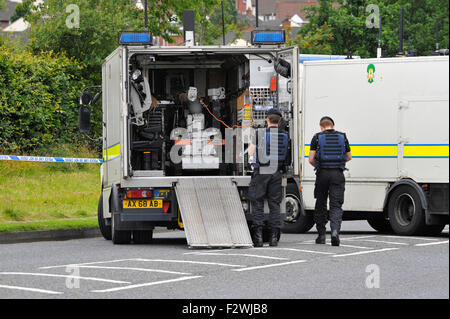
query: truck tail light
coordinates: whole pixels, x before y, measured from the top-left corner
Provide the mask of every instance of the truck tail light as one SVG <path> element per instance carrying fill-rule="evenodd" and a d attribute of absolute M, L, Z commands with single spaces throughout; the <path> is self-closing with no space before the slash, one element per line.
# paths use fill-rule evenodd
<path fill-rule="evenodd" d="M 163 205 L 163 212 L 165 215 L 168 211 L 170 206 L 170 202 L 164 202 Z"/>
<path fill-rule="evenodd" d="M 129 198 L 151 198 L 152 196 L 152 191 L 150 190 L 128 190 L 126 194 L 126 197 Z"/>

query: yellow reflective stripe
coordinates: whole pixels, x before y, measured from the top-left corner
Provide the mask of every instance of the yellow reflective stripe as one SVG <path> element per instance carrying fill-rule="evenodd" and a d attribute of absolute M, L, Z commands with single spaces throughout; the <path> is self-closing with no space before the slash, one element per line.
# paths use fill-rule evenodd
<path fill-rule="evenodd" d="M 449 145 L 406 145 L 404 146 L 403 155 L 405 157 L 420 157 L 424 158 L 431 157 L 449 157 Z"/>
<path fill-rule="evenodd" d="M 396 145 L 351 145 L 351 149 L 352 157 L 398 157 L 398 146 Z"/>
<path fill-rule="evenodd" d="M 369 158 L 374 157 L 398 157 L 398 149 L 397 145 L 350 145 L 351 151 L 353 157 L 365 157 Z M 310 146 L 306 144 L 304 151 L 305 157 L 309 157 Z"/>
<path fill-rule="evenodd" d="M 117 144 L 110 147 L 106 150 L 104 150 L 103 157 L 104 161 L 108 161 L 118 157 L 120 156 L 120 144 Z"/>
<path fill-rule="evenodd" d="M 408 158 L 449 158 L 449 145 L 441 144 L 422 144 L 424 145 L 416 144 L 405 144 L 403 150 L 403 157 Z M 353 157 L 360 158 L 398 158 L 398 145 L 361 145 L 357 144 L 355 145 L 351 145 L 351 152 Z M 310 145 L 305 145 L 304 154 L 305 158 L 309 156 L 310 149 Z"/>

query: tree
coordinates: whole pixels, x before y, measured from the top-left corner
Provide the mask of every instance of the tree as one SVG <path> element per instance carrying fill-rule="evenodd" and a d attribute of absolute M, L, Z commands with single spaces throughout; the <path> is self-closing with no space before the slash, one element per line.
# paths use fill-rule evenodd
<path fill-rule="evenodd" d="M 131 0 L 47 0 L 24 18 L 31 23 L 30 46 L 35 53 L 50 51 L 61 52 L 82 62 L 86 65 L 86 75 L 96 82 L 101 82 L 101 63 L 117 46 L 117 36 L 119 31 L 128 30 L 144 30 L 144 11 L 137 8 L 135 2 Z M 180 25 L 183 9 L 194 9 L 197 13 L 197 18 L 206 30 L 210 24 L 209 20 L 204 16 L 200 16 L 200 12 L 210 12 L 212 6 L 217 6 L 218 0 L 148 0 L 149 28 L 155 36 L 161 36 L 168 41 L 173 42 L 171 35 L 181 34 Z"/>
<path fill-rule="evenodd" d="M 301 28 L 297 37 L 292 41 L 302 47 L 307 39 L 315 39 L 315 45 L 310 47 L 307 53 L 323 53 L 323 48 L 330 45 L 332 54 L 345 55 L 349 51 L 362 57 L 375 57 L 378 40 L 378 28 L 369 28 L 379 22 L 374 9 L 368 5 L 376 5 L 382 18 L 382 45 L 385 56 L 394 56 L 400 51 L 399 44 L 399 30 L 400 8 L 404 9 L 405 46 L 402 51 L 414 49 L 421 55 L 429 55 L 435 48 L 435 31 L 436 18 L 439 18 L 440 24 L 439 38 L 441 47 L 448 47 L 449 37 L 449 1 L 417 0 L 408 1 L 404 0 L 358 0 L 352 1 L 338 0 L 336 5 L 332 5 L 330 1 L 320 0 L 319 7 L 314 6 L 306 8 L 306 14 L 310 23 Z M 323 28 L 327 27 L 330 35 L 327 40 Z"/>
<path fill-rule="evenodd" d="M 208 4 L 204 0 L 204 5 L 197 13 L 197 27 L 198 42 L 202 45 L 215 45 L 222 44 L 222 36 L 223 32 L 222 23 L 222 15 L 221 0 L 212 0 Z M 234 33 L 234 39 L 239 38 L 245 30 L 247 26 L 244 20 L 238 20 L 238 11 L 236 5 L 235 0 L 223 0 L 224 6 L 224 14 L 225 34 Z"/>
<path fill-rule="evenodd" d="M 25 0 L 24 2 L 17 4 L 16 8 L 15 6 L 15 11 L 13 15 L 11 16 L 10 21 L 13 22 L 26 15 L 31 13 L 32 6 L 33 4 L 33 0 Z"/>

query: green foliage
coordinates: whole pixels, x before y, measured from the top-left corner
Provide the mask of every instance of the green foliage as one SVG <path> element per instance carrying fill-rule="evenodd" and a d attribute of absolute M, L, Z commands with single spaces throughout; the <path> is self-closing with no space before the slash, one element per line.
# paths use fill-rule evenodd
<path fill-rule="evenodd" d="M 101 82 L 101 63 L 117 46 L 118 32 L 125 30 L 144 30 L 144 11 L 137 8 L 134 1 L 128 0 L 49 0 L 24 18 L 31 23 L 30 45 L 34 53 L 50 51 L 61 52 L 82 62 L 86 65 L 86 78 L 90 78 L 92 82 L 97 84 Z M 220 0 L 148 0 L 149 28 L 155 36 L 161 36 L 169 42 L 175 42 L 170 36 L 183 34 L 179 27 L 182 23 L 183 10 L 190 9 L 195 11 L 200 30 L 199 34 L 200 40 L 206 43 L 212 43 L 221 33 L 221 24 L 217 24 L 217 12 L 220 8 Z M 76 5 L 79 9 L 79 26 L 71 28 L 66 23 L 75 21 L 69 5 Z M 231 12 L 233 0 L 225 0 L 227 5 L 227 12 Z M 206 17 L 211 14 L 211 21 Z"/>
<path fill-rule="evenodd" d="M 16 8 L 15 6 L 15 11 L 13 15 L 12 15 L 10 19 L 11 23 L 17 20 L 22 17 L 23 17 L 31 12 L 31 9 L 33 4 L 33 0 L 25 0 L 24 2 L 17 4 Z"/>
<path fill-rule="evenodd" d="M 56 143 L 73 143 L 74 138 L 79 134 L 77 130 L 78 109 L 77 104 L 79 92 L 86 85 L 86 81 L 82 78 L 83 65 L 63 55 L 50 52 L 37 55 L 20 48 L 12 48 L 8 45 L 2 45 L 0 51 L 0 151 L 12 153 L 28 153 L 37 148 L 47 147 Z"/>
<path fill-rule="evenodd" d="M 417 0 L 408 1 L 404 0 L 364 0 L 350 1 L 342 0 L 336 1 L 339 5 L 333 5 L 327 0 L 319 0 L 320 7 L 310 7 L 306 9 L 306 14 L 310 23 L 301 28 L 297 37 L 290 42 L 297 44 L 306 49 L 303 53 L 324 53 L 324 48 L 331 47 L 331 54 L 345 55 L 349 51 L 362 57 L 375 57 L 378 43 L 378 28 L 368 28 L 366 22 L 370 20 L 371 10 L 367 11 L 368 5 L 378 5 L 382 21 L 382 45 L 385 56 L 395 56 L 399 51 L 399 30 L 400 8 L 404 8 L 404 53 L 409 49 L 414 49 L 421 55 L 429 55 L 435 48 L 435 28 L 436 18 L 439 18 L 440 32 L 439 30 L 440 47 L 449 47 L 449 1 Z M 332 35 L 327 39 L 324 29 L 326 25 L 328 29 L 328 33 Z M 305 48 L 305 41 L 312 44 L 311 47 Z"/>
<path fill-rule="evenodd" d="M 196 20 L 198 21 L 196 28 L 198 30 L 197 34 L 198 42 L 202 45 L 220 45 L 223 43 L 222 38 L 223 33 L 222 20 L 222 11 L 221 0 L 210 0 L 204 7 L 199 9 L 197 12 Z M 232 32 L 234 33 L 234 39 L 239 38 L 245 30 L 247 26 L 244 20 L 238 21 L 238 11 L 234 0 L 224 0 L 224 12 L 225 34 Z"/>

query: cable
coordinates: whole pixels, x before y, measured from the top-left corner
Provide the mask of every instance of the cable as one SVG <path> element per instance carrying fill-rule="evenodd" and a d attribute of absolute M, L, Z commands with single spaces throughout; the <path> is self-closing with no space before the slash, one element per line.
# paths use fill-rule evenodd
<path fill-rule="evenodd" d="M 252 126 L 254 124 L 254 120 L 252 115 L 252 122 L 248 125 L 243 126 L 235 125 L 231 126 L 231 127 L 221 120 L 216 117 L 209 109 L 207 106 L 199 96 L 198 98 L 201 103 L 206 109 L 213 118 L 224 125 L 226 127 L 230 129 L 235 128 L 243 128 Z"/>

